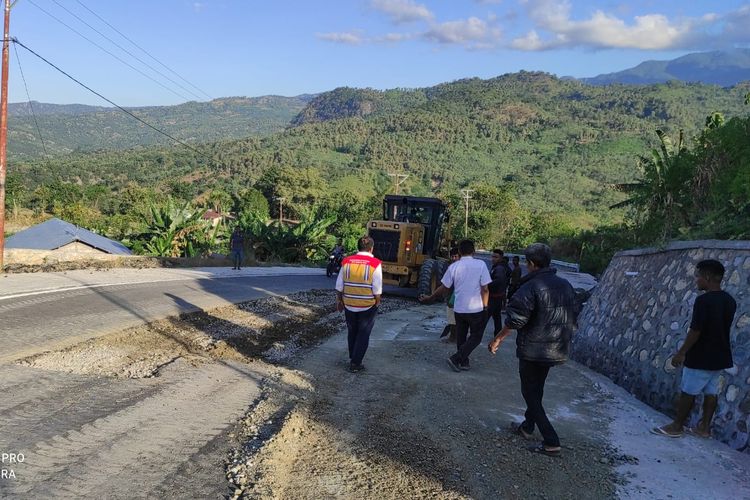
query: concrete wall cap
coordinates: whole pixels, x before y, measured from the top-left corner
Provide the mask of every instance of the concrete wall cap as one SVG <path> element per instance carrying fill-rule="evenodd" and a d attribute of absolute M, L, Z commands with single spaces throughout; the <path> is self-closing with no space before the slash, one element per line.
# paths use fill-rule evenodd
<path fill-rule="evenodd" d="M 750 251 L 750 241 L 744 240 L 697 240 L 695 241 L 674 241 L 669 243 L 663 247 L 655 247 L 627 250 L 619 252 L 614 257 L 633 256 L 639 256 L 650 255 L 675 251 L 680 251 L 697 249 L 736 250 L 745 250 Z"/>

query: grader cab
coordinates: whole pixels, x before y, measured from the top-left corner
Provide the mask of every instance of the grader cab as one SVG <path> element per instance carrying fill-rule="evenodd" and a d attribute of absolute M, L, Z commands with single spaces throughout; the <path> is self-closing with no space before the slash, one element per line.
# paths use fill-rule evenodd
<path fill-rule="evenodd" d="M 448 239 L 443 227 L 449 219 L 445 204 L 437 198 L 386 195 L 383 204 L 383 219 L 370 221 L 368 225 L 368 233 L 375 242 L 374 255 L 382 261 L 383 277 L 384 284 L 406 287 L 417 287 L 419 295 L 429 295 L 439 286 L 441 277 L 448 265 Z"/>

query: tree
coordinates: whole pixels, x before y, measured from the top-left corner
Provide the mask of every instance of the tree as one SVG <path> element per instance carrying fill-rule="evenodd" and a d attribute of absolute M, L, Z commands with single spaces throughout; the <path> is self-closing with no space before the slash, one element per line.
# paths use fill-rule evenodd
<path fill-rule="evenodd" d="M 656 222 L 661 228 L 661 238 L 668 238 L 674 229 L 674 223 L 678 221 L 687 226 L 691 225 L 684 196 L 686 187 L 690 181 L 693 171 L 688 152 L 684 142 L 684 132 L 680 131 L 676 148 L 670 139 L 662 130 L 655 131 L 660 141 L 659 148 L 652 149 L 651 156 L 638 156 L 638 166 L 641 171 L 641 178 L 638 182 L 615 185 L 617 189 L 630 193 L 629 198 L 610 207 L 615 208 L 633 205 L 646 219 L 642 222 Z"/>
<path fill-rule="evenodd" d="M 256 214 L 264 218 L 269 218 L 269 203 L 263 193 L 257 189 L 253 188 L 249 188 L 237 197 L 234 205 L 234 209 L 237 214 L 252 213 Z"/>
<path fill-rule="evenodd" d="M 221 189 L 212 189 L 206 199 L 208 206 L 218 213 L 223 213 L 231 208 L 233 202 L 232 195 Z"/>

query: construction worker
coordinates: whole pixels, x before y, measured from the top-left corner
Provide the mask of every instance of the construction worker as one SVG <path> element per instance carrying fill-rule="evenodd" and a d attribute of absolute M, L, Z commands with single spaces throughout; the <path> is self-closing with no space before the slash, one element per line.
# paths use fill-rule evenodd
<path fill-rule="evenodd" d="M 337 298 L 337 311 L 344 311 L 348 330 L 348 342 L 350 362 L 349 370 L 354 373 L 364 369 L 362 362 L 369 345 L 369 339 L 382 293 L 382 268 L 380 260 L 374 257 L 372 253 L 374 246 L 374 240 L 368 236 L 364 236 L 358 240 L 358 253 L 344 259 L 336 282 Z"/>

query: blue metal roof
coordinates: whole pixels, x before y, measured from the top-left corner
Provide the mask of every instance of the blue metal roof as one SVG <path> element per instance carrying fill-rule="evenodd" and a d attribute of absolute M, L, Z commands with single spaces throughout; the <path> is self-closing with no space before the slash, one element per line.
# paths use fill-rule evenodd
<path fill-rule="evenodd" d="M 74 242 L 80 242 L 107 253 L 119 255 L 131 255 L 132 251 L 120 243 L 56 218 L 53 218 L 44 222 L 10 236 L 6 241 L 6 249 L 24 249 L 53 250 Z"/>

